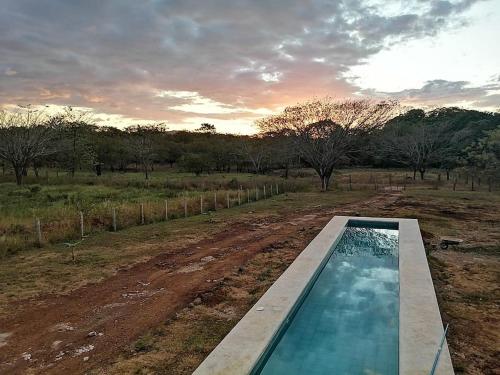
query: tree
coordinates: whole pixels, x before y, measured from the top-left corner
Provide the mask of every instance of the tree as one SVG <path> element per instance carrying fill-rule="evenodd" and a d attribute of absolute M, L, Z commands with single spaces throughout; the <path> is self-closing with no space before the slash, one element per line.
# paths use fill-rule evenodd
<path fill-rule="evenodd" d="M 97 129 L 92 123 L 91 113 L 87 111 L 83 111 L 75 110 L 71 107 L 66 107 L 61 115 L 55 116 L 52 121 L 59 132 L 60 137 L 59 142 L 60 147 L 59 160 L 59 164 L 66 168 L 73 178 L 77 169 L 92 169 L 97 159 L 95 143 L 92 138 Z"/>
<path fill-rule="evenodd" d="M 442 128 L 438 127 L 432 126 L 424 122 L 420 122 L 409 127 L 388 126 L 383 135 L 382 145 L 384 149 L 386 157 L 391 159 L 401 164 L 411 167 L 413 171 L 413 178 L 415 179 L 418 170 L 422 181 L 428 166 L 438 161 L 443 149 L 445 140 L 442 136 Z"/>
<path fill-rule="evenodd" d="M 314 169 L 320 177 L 322 191 L 327 190 L 334 169 L 349 158 L 350 154 L 355 150 L 360 137 L 369 133 L 375 129 L 382 127 L 389 119 L 393 118 L 399 106 L 395 101 L 376 101 L 364 99 L 360 100 L 350 99 L 339 101 L 327 97 L 323 99 L 314 100 L 286 108 L 283 113 L 265 118 L 256 122 L 262 134 L 278 134 L 291 137 L 294 142 L 294 146 L 300 157 Z"/>
<path fill-rule="evenodd" d="M 199 126 L 201 127 L 195 130 L 198 132 L 209 134 L 215 134 L 216 132 L 216 130 L 215 125 L 208 123 L 203 123 Z"/>
<path fill-rule="evenodd" d="M 500 127 L 495 130 L 487 132 L 486 136 L 465 149 L 465 155 L 459 159 L 463 166 L 472 177 L 472 189 L 474 189 L 474 178 L 481 174 L 487 177 L 490 183 L 490 190 L 491 188 L 491 179 L 497 179 L 500 175 Z"/>
<path fill-rule="evenodd" d="M 54 143 L 55 133 L 49 118 L 42 112 L 28 106 L 14 112 L 0 111 L 0 158 L 11 164 L 15 174 L 17 184 L 21 185 L 23 181 L 23 176 L 30 163 L 36 163 L 39 159 L 57 152 L 57 147 Z"/>
<path fill-rule="evenodd" d="M 242 140 L 242 149 L 249 162 L 251 166 L 252 171 L 256 174 L 262 173 L 265 161 L 268 157 L 268 149 L 265 143 L 265 139 L 257 137 L 251 137 Z"/>
<path fill-rule="evenodd" d="M 156 141 L 159 135 L 165 132 L 164 124 L 158 123 L 159 124 L 145 125 L 136 125 L 127 127 L 126 130 L 129 135 L 129 144 L 133 154 L 135 157 L 138 164 L 140 164 L 145 175 L 145 180 L 149 179 L 149 172 L 151 169 L 157 149 L 156 148 Z"/>
<path fill-rule="evenodd" d="M 181 159 L 180 165 L 183 170 L 193 173 L 198 176 L 205 171 L 210 169 L 210 163 L 209 159 L 206 155 L 189 153 L 189 154 L 184 155 Z"/>

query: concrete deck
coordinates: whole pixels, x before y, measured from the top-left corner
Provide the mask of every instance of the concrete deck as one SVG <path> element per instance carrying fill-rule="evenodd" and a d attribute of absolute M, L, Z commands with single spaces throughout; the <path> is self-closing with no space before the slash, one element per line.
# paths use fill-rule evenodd
<path fill-rule="evenodd" d="M 330 249 L 340 238 L 349 219 L 394 222 L 399 222 L 400 315 L 400 331 L 399 366 L 401 375 L 420 375 L 429 374 L 443 333 L 442 323 L 421 237 L 417 220 L 409 219 L 385 219 L 335 216 L 320 232 L 289 267 L 195 371 L 194 375 L 229 375 L 250 374 L 253 369 L 309 284 L 314 278 L 327 258 Z M 446 342 L 435 374 L 442 375 L 454 374 Z"/>

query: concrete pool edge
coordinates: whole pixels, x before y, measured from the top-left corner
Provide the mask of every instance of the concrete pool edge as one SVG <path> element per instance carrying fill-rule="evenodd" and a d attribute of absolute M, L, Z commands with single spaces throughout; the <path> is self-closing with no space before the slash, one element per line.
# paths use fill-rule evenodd
<path fill-rule="evenodd" d="M 347 217 L 343 216 L 335 216 L 309 244 L 288 268 L 200 365 L 193 374 L 200 375 L 215 374 L 219 375 L 236 374 L 250 374 L 288 316 L 310 282 L 315 276 L 320 266 L 325 260 L 331 248 L 339 240 L 349 219 L 359 220 L 394 222 L 399 223 L 400 291 L 399 373 L 406 375 L 429 374 L 443 331 L 439 310 L 425 254 L 417 220 L 412 219 Z M 445 344 L 436 374 L 445 375 L 453 374 L 448 348 Z"/>

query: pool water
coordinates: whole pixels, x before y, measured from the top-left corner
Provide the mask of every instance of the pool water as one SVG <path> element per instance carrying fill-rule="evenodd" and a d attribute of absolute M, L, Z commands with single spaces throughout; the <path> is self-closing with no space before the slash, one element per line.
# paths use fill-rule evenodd
<path fill-rule="evenodd" d="M 348 226 L 306 295 L 265 355 L 253 374 L 278 375 L 310 374 L 367 375 L 398 375 L 399 289 L 398 237 L 398 229 L 381 229 L 368 224 L 364 226 L 357 222 Z"/>

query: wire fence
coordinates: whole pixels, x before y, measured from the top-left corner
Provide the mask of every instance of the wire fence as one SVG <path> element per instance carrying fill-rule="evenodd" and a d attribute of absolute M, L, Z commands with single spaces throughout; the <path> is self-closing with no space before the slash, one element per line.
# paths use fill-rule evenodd
<path fill-rule="evenodd" d="M 83 211 L 75 211 L 70 215 L 56 220 L 49 218 L 33 217 L 33 225 L 19 225 L 11 229 L 10 233 L 4 233 L 0 241 L 0 245 L 3 249 L 3 254 L 34 246 L 41 247 L 45 244 L 66 241 L 76 241 L 96 233 L 106 231 L 117 231 L 135 226 L 143 225 L 185 218 L 231 208 L 270 198 L 284 193 L 287 185 L 283 183 L 273 183 L 260 186 L 227 190 L 181 193 L 178 197 L 162 200 L 146 201 L 142 203 L 117 203 L 109 202 Z"/>

